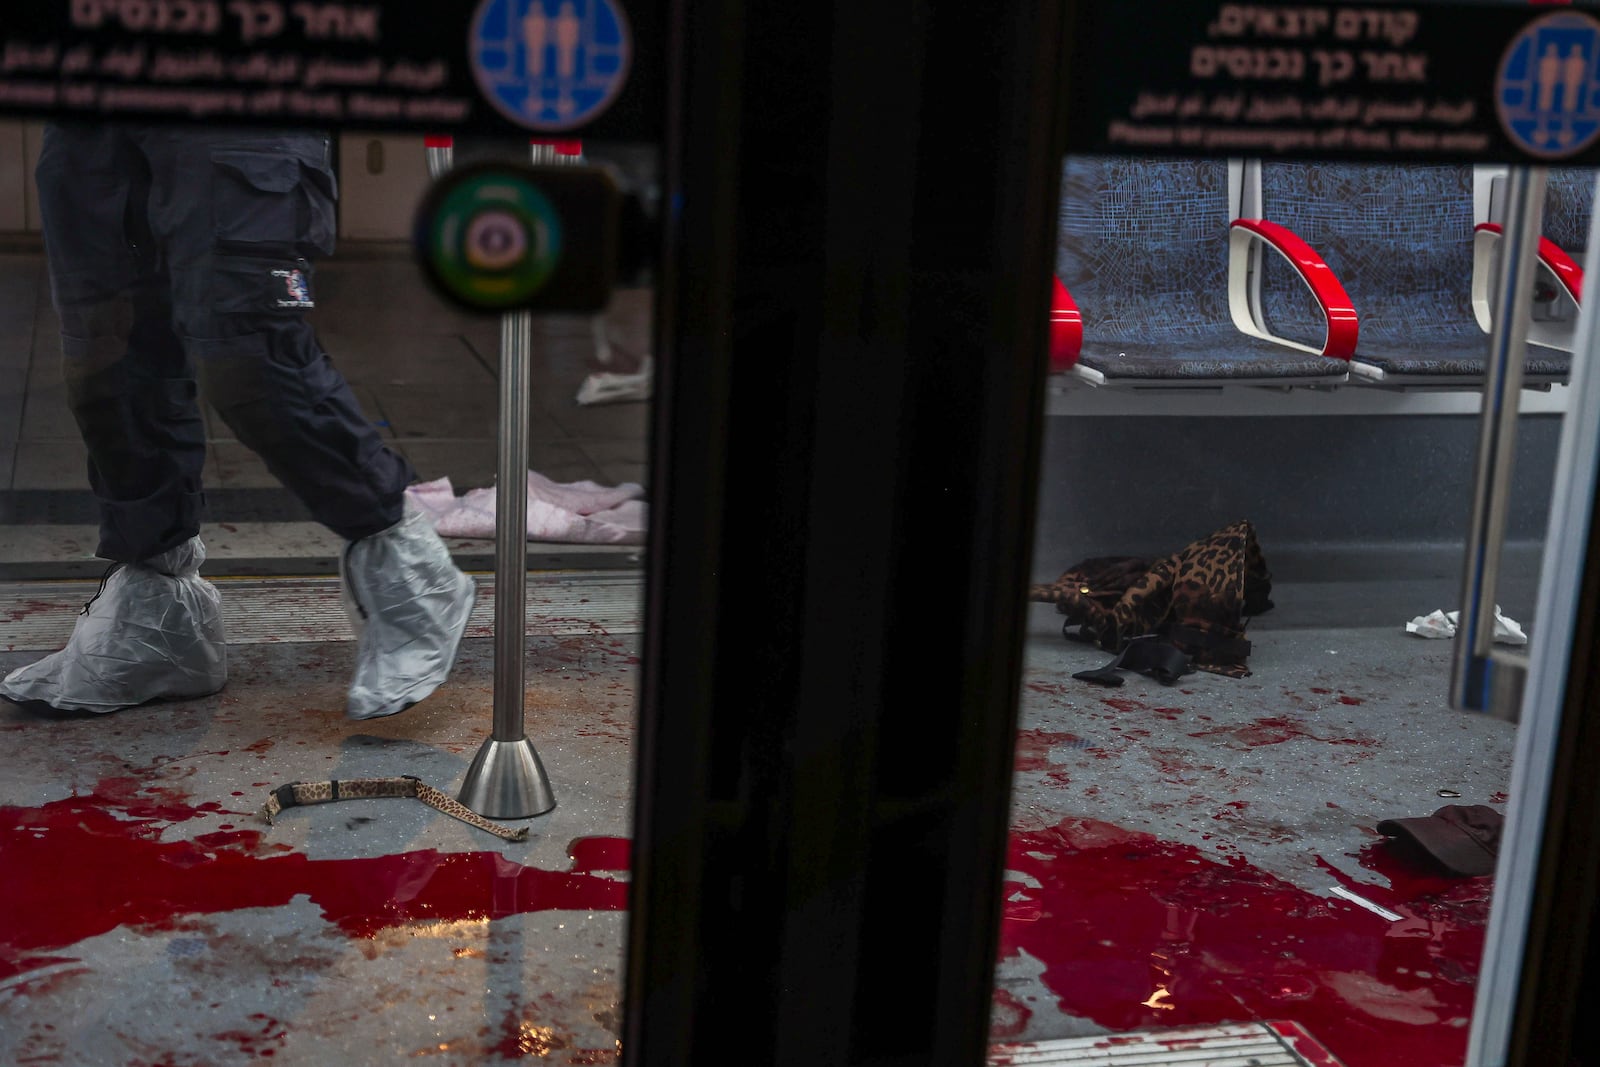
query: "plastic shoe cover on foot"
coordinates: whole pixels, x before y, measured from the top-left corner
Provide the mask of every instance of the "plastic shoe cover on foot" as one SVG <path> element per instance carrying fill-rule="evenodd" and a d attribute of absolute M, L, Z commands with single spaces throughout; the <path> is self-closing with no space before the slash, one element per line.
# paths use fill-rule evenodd
<path fill-rule="evenodd" d="M 403 521 L 379 533 L 350 543 L 341 557 L 342 593 L 358 638 L 355 674 L 348 693 L 347 715 L 355 720 L 395 714 L 428 697 L 445 679 L 452 668 L 477 593 L 474 581 L 457 567 L 427 517 L 408 498 Z"/>
<path fill-rule="evenodd" d="M 226 645 L 218 590 L 197 573 L 206 553 L 197 537 L 146 561 L 116 567 L 77 620 L 65 648 L 33 664 L 12 671 L 0 684 L 0 696 L 20 704 L 40 703 L 57 709 L 106 713 L 160 699 L 196 697 L 218 692 L 227 681 Z"/>

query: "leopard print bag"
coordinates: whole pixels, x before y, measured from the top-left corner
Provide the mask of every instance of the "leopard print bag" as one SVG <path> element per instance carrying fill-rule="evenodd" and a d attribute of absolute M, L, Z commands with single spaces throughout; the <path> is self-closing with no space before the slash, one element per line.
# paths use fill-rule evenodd
<path fill-rule="evenodd" d="M 1122 653 L 1135 640 L 1152 638 L 1179 651 L 1193 668 L 1237 678 L 1248 676 L 1249 641 L 1244 638 L 1246 619 L 1271 609 L 1271 578 L 1251 523 L 1242 519 L 1164 559 L 1153 562 L 1134 557 L 1097 557 L 1077 563 L 1053 583 L 1031 586 L 1029 600 L 1053 603 L 1065 618 L 1062 633 L 1071 639 L 1091 642 L 1108 651 Z"/>

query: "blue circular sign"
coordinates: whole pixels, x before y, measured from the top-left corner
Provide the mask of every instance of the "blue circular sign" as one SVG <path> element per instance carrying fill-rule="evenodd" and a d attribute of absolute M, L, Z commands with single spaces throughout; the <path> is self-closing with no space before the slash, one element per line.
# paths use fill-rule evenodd
<path fill-rule="evenodd" d="M 1511 43 L 1501 61 L 1495 88 L 1496 110 L 1509 139 L 1532 156 L 1547 159 L 1566 158 L 1585 150 L 1600 136 L 1600 21 L 1581 12 L 1562 12 L 1537 19 L 1525 27 Z"/>
<path fill-rule="evenodd" d="M 607 109 L 625 85 L 631 60 L 631 33 L 624 11 L 611 0 L 483 0 L 473 22 L 469 52 L 474 75 L 480 90 L 496 109 L 512 122 L 537 132 L 571 131 L 592 121 Z"/>

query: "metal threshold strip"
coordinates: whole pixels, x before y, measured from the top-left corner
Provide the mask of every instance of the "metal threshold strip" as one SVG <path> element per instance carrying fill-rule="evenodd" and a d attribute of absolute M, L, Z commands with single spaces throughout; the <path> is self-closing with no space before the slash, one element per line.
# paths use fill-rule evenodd
<path fill-rule="evenodd" d="M 988 1067 L 1022 1067 L 1026 1065 L 1060 1065 L 1064 1067 L 1290 1067 L 1341 1067 L 1341 1063 L 1295 1022 L 1269 1022 L 1097 1036 L 991 1046 Z"/>
<path fill-rule="evenodd" d="M 236 644 L 341 642 L 355 639 L 340 599 L 338 578 L 218 579 L 228 642 Z M 526 631 L 529 636 L 619 635 L 640 633 L 642 624 L 643 577 L 639 572 L 612 571 L 531 573 L 527 586 Z M 53 581 L 0 584 L 0 651 L 49 651 L 63 647 L 83 604 L 95 594 L 98 581 Z M 487 576 L 477 576 L 478 598 L 468 622 L 467 637 L 490 637 L 493 632 L 494 582 Z"/>

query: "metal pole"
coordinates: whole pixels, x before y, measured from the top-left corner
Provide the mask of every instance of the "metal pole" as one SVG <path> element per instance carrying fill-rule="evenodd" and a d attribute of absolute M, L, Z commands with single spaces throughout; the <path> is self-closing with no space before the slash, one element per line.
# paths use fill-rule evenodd
<path fill-rule="evenodd" d="M 538 752 L 525 734 L 524 711 L 526 616 L 527 466 L 530 407 L 528 388 L 532 342 L 532 314 L 524 311 L 503 315 L 501 325 L 498 446 L 496 488 L 496 538 L 493 709 L 492 731 L 469 767 L 458 796 L 461 803 L 486 818 L 511 819 L 540 815 L 555 807 L 555 798 Z M 446 139 L 429 139 L 426 149 L 430 174 L 438 178 L 453 162 L 453 145 Z"/>
<path fill-rule="evenodd" d="M 529 141 L 531 162 L 535 165 L 578 165 L 584 162 L 581 142 L 576 141 L 554 142 L 533 139 Z"/>
<path fill-rule="evenodd" d="M 453 160 L 453 137 L 430 135 L 425 138 L 425 155 L 430 177 L 436 179 L 451 168 Z"/>
<path fill-rule="evenodd" d="M 1532 293 L 1538 267 L 1537 253 L 1547 175 L 1543 167 L 1512 167 L 1508 184 L 1508 199 L 1483 398 L 1475 496 L 1471 517 L 1451 688 L 1451 704 L 1460 710 L 1490 711 L 1504 718 L 1516 718 L 1526 677 L 1527 656 L 1496 649 L 1493 643 L 1496 593 L 1507 520 L 1517 424 Z"/>
<path fill-rule="evenodd" d="M 527 391 L 531 346 L 531 312 L 512 312 L 502 316 L 496 499 L 496 537 L 493 741 L 516 742 L 525 738 L 524 723 L 527 474 L 529 399 Z"/>

